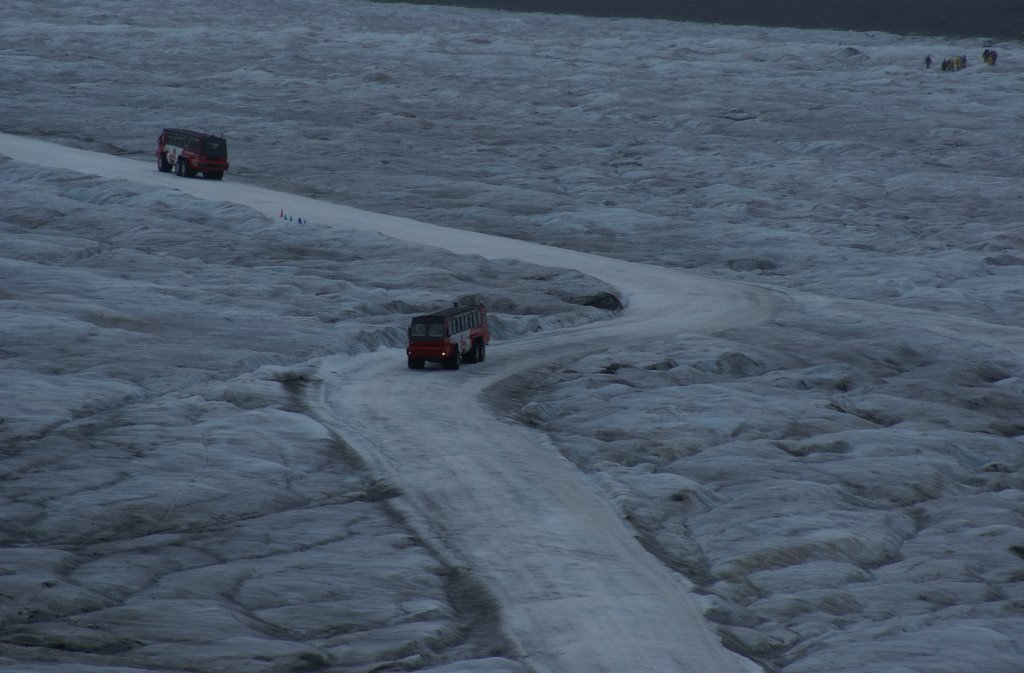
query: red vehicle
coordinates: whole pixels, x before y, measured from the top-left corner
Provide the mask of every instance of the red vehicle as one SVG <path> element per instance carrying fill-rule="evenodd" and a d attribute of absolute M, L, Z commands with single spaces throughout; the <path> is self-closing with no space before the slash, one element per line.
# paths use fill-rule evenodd
<path fill-rule="evenodd" d="M 484 362 L 487 344 L 490 340 L 486 308 L 482 305 L 454 306 L 431 314 L 414 317 L 408 330 L 409 342 L 407 347 L 408 367 L 414 369 L 422 369 L 427 361 L 442 363 L 446 369 L 458 369 L 462 362 L 471 363 Z"/>
<path fill-rule="evenodd" d="M 156 153 L 158 170 L 162 172 L 174 171 L 178 176 L 193 177 L 200 172 L 205 179 L 220 180 L 228 168 L 226 141 L 223 137 L 181 129 L 164 129 L 159 137 Z"/>

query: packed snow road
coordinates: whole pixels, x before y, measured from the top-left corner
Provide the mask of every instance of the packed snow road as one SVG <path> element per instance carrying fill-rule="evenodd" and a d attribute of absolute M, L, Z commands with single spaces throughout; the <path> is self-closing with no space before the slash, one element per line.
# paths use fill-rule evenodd
<path fill-rule="evenodd" d="M 699 603 L 682 578 L 665 568 L 642 548 L 586 477 L 563 458 L 543 434 L 509 421 L 487 406 L 484 394 L 509 378 L 557 361 L 628 344 L 647 345 L 681 332 L 705 332 L 762 321 L 772 314 L 781 294 L 692 276 L 685 273 L 508 239 L 443 228 L 235 183 L 180 179 L 139 162 L 0 134 L 0 152 L 19 160 L 175 189 L 200 197 L 245 204 L 274 217 L 282 210 L 324 224 L 380 232 L 403 240 L 493 258 L 508 258 L 579 270 L 619 287 L 628 308 L 614 320 L 493 344 L 486 362 L 454 372 L 437 369 L 409 372 L 403 354 L 390 349 L 355 357 L 330 357 L 319 363 L 318 382 L 306 390 L 308 412 L 363 456 L 389 485 L 399 490 L 411 524 L 453 564 L 480 579 L 499 608 L 509 636 L 535 671 L 546 673 L 728 673 L 757 670 L 755 665 L 728 652 L 704 621 Z"/>
<path fill-rule="evenodd" d="M 357 358 L 331 358 L 321 367 L 319 398 L 310 401 L 316 416 L 375 464 L 377 473 L 408 497 L 411 521 L 430 540 L 439 540 L 455 566 L 463 566 L 494 593 L 512 636 L 534 669 L 547 672 L 640 671 L 709 672 L 751 670 L 724 650 L 704 624 L 699 607 L 679 576 L 669 572 L 641 547 L 586 478 L 541 433 L 497 417 L 483 401 L 488 388 L 529 368 L 602 350 L 602 344 L 655 341 L 669 330 L 697 330 L 733 324 L 766 310 L 738 287 L 699 283 L 690 288 L 683 277 L 642 267 L 594 259 L 598 268 L 623 266 L 617 279 L 639 299 L 617 320 L 520 339 L 493 347 L 486 362 L 453 372 L 437 368 L 410 372 L 401 353 L 382 351 Z"/>

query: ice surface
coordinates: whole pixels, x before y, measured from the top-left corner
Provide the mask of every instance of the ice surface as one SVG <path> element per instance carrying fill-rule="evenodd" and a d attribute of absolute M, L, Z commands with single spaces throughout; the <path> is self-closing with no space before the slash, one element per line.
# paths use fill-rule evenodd
<path fill-rule="evenodd" d="M 1020 44 L 999 44 L 999 66 L 981 64 L 982 41 L 579 18 L 363 3 L 249 3 L 220 14 L 201 3 L 156 4 L 15 2 L 3 9 L 0 130 L 139 160 L 139 180 L 100 178 L 68 156 L 67 170 L 0 157 L 1 319 L 0 668 L 15 671 L 413 670 L 504 673 L 545 670 L 517 638 L 530 627 L 502 609 L 501 585 L 442 537 L 427 537 L 415 499 L 313 412 L 318 373 L 379 351 L 398 362 L 408 316 L 455 300 L 491 305 L 498 343 L 481 369 L 461 372 L 468 388 L 518 344 L 550 347 L 490 391 L 497 416 L 543 431 L 659 562 L 690 582 L 727 645 L 771 670 L 875 673 L 1018 672 L 1024 668 L 1024 432 L 1022 159 Z M 752 283 L 776 300 L 768 319 L 726 329 L 701 327 L 701 315 L 679 314 L 676 333 L 621 330 L 603 342 L 556 329 L 617 322 L 601 305 L 617 288 L 579 272 L 569 256 L 552 269 L 505 255 L 459 254 L 313 218 L 302 226 L 267 215 L 268 207 L 183 196 L 173 175 L 153 184 L 152 153 L 159 128 L 174 125 L 224 132 L 233 164 L 220 189 L 246 183 L 433 223 Z M 972 66 L 955 74 L 922 67 L 925 54 L 968 53 Z"/>

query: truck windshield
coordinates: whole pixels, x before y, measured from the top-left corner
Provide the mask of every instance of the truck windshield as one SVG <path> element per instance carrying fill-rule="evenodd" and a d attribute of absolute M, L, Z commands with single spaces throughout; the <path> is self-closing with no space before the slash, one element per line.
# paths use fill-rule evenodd
<path fill-rule="evenodd" d="M 414 322 L 410 328 L 410 336 L 421 338 L 439 338 L 444 336 L 444 328 L 443 323 L 439 322 L 425 323 L 427 322 Z"/>

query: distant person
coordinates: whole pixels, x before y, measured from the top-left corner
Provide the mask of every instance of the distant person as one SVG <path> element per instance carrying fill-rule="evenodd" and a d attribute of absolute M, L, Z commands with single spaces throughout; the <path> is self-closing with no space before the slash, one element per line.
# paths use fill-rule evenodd
<path fill-rule="evenodd" d="M 926 69 L 930 69 L 931 66 L 933 61 L 931 54 L 927 55 L 925 59 L 925 63 Z"/>

